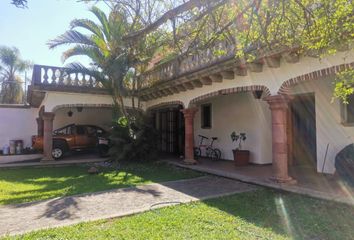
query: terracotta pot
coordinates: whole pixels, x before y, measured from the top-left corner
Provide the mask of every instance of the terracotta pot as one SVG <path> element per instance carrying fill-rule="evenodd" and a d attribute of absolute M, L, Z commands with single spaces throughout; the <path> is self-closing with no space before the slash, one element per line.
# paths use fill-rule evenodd
<path fill-rule="evenodd" d="M 233 150 L 234 160 L 235 165 L 238 166 L 245 166 L 249 164 L 250 155 L 250 151 L 246 150 Z"/>

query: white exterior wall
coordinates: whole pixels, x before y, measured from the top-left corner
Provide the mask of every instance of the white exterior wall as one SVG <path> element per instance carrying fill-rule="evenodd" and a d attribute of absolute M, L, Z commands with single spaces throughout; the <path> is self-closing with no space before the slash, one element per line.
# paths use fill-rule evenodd
<path fill-rule="evenodd" d="M 317 152 L 317 171 L 322 172 L 323 164 L 325 173 L 335 173 L 335 168 L 334 164 L 336 155 L 346 146 L 354 142 L 354 126 L 345 126 L 341 124 L 340 103 L 338 100 L 331 102 L 333 93 L 333 78 L 329 78 L 302 83 L 292 88 L 292 94 L 309 93 L 314 93 L 315 95 L 316 118 Z M 329 143 L 329 147 L 327 153 L 325 166 L 324 165 L 327 146 Z"/>
<path fill-rule="evenodd" d="M 244 86 L 261 85 L 266 86 L 270 91 L 272 95 L 276 95 L 283 82 L 295 77 L 309 73 L 318 70 L 342 64 L 347 63 L 354 62 L 354 51 L 349 52 L 339 52 L 335 55 L 320 59 L 308 57 L 301 57 L 299 63 L 287 63 L 282 58 L 280 68 L 270 68 L 265 64 L 262 72 L 256 73 L 248 71 L 248 76 L 235 76 L 235 80 L 225 80 L 220 83 L 214 83 L 211 85 L 203 85 L 203 87 L 190 90 L 152 100 L 146 103 L 147 108 L 163 103 L 174 101 L 179 101 L 183 102 L 186 108 L 187 108 L 191 100 L 197 97 L 220 90 Z"/>
<path fill-rule="evenodd" d="M 198 104 L 198 111 L 195 117 L 194 123 L 195 129 L 195 144 L 198 145 L 200 141 L 198 135 L 200 134 L 209 137 L 218 137 L 218 141 L 216 141 L 214 146 L 219 148 L 222 152 L 222 159 L 233 160 L 233 155 L 232 150 L 236 148 L 236 146 L 231 140 L 230 136 L 232 131 L 236 131 L 237 133 L 246 132 L 247 138 L 242 147 L 245 150 L 250 150 L 250 162 L 257 164 L 267 164 L 272 163 L 271 120 L 270 122 L 271 115 L 268 104 L 262 100 L 255 99 L 251 93 L 239 93 L 230 95 L 220 96 L 207 100 L 202 103 L 211 103 L 212 107 L 212 127 L 209 129 L 201 129 L 201 105 Z"/>
<path fill-rule="evenodd" d="M 5 144 L 9 145 L 10 140 L 24 140 L 24 147 L 31 147 L 31 136 L 37 134 L 37 126 L 36 119 L 38 115 L 38 109 L 30 108 L 4 108 L 0 107 L 0 147 L 2 148 Z"/>
<path fill-rule="evenodd" d="M 263 117 L 270 122 L 269 110 L 264 110 L 268 107 L 266 103 L 262 103 L 263 114 L 254 115 L 255 118 L 260 118 L 261 122 L 254 122 L 250 120 L 255 108 L 253 103 L 248 102 L 248 108 L 245 99 L 248 97 L 241 97 L 238 99 L 232 97 L 227 100 L 227 96 L 220 96 L 212 99 L 204 100 L 213 104 L 213 129 L 200 129 L 200 112 L 197 114 L 195 122 L 195 140 L 198 141 L 198 134 L 209 136 L 216 136 L 222 140 L 215 145 L 223 149 L 223 158 L 228 159 L 232 159 L 232 152 L 230 151 L 233 147 L 229 136 L 233 128 L 236 131 L 244 131 L 248 134 L 248 138 L 245 147 L 253 152 L 252 162 L 257 163 L 271 163 L 271 146 L 267 143 L 271 141 L 270 128 L 263 128 L 258 132 L 265 131 L 260 135 L 268 136 L 263 140 L 256 138 L 257 134 L 253 132 L 252 128 L 261 124 L 266 125 L 263 121 Z M 146 107 L 149 108 L 160 104 L 177 101 L 182 102 L 185 108 L 190 107 L 191 100 L 201 96 L 221 90 L 245 86 L 260 85 L 267 87 L 272 95 L 276 95 L 280 89 L 281 85 L 287 80 L 319 70 L 342 64 L 354 62 L 354 51 L 339 52 L 334 55 L 320 59 L 308 57 L 301 57 L 298 63 L 287 63 L 282 58 L 280 68 L 270 68 L 265 64 L 262 72 L 256 73 L 248 71 L 248 76 L 237 76 L 232 80 L 225 80 L 220 83 L 215 83 L 201 87 L 156 99 L 146 102 Z M 326 152 L 327 144 L 329 144 L 324 172 L 329 173 L 335 173 L 334 162 L 336 154 L 344 147 L 349 144 L 354 142 L 354 127 L 346 127 L 341 124 L 340 105 L 338 101 L 331 103 L 333 86 L 331 85 L 333 81 L 328 79 L 321 81 L 314 81 L 307 83 L 303 83 L 293 88 L 293 93 L 302 93 L 315 92 L 316 98 L 317 151 L 317 171 L 321 173 Z M 238 116 L 238 109 L 249 119 L 228 119 L 232 116 Z M 223 114 L 219 117 L 215 117 L 218 111 Z M 260 148 L 257 149 L 254 144 L 260 144 Z"/>
<path fill-rule="evenodd" d="M 72 108 L 65 108 L 59 109 L 55 112 L 55 116 L 53 124 L 55 130 L 57 129 L 73 123 L 78 124 L 84 124 L 95 125 L 107 130 L 111 126 L 112 118 L 112 108 L 98 108 L 84 107 L 82 112 L 78 112 L 76 107 Z M 73 113 L 72 117 L 69 117 L 67 113 L 70 109 Z"/>
<path fill-rule="evenodd" d="M 82 93 L 57 92 L 52 91 L 47 91 L 44 99 L 41 106 L 45 106 L 45 112 L 51 112 L 56 110 L 56 108 L 65 105 L 81 105 L 83 104 L 89 106 L 93 106 L 102 104 L 109 105 L 113 105 L 112 97 L 109 95 L 94 94 Z M 123 99 L 125 106 L 130 107 L 132 106 L 131 98 L 125 98 Z M 145 103 L 141 103 L 141 108 L 146 110 Z"/>

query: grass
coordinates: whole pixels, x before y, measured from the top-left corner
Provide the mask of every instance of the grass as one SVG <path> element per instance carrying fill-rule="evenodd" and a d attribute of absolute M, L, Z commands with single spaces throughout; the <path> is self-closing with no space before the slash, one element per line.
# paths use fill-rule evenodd
<path fill-rule="evenodd" d="M 342 239 L 353 239 L 354 233 L 354 207 L 333 202 L 320 200 L 293 194 L 280 193 L 262 189 L 257 191 L 244 193 L 195 203 L 169 207 L 155 210 L 132 216 L 122 218 L 78 224 L 72 226 L 38 231 L 19 236 L 4 238 L 7 239 L 138 239 L 242 239 Z"/>
<path fill-rule="evenodd" d="M 104 190 L 134 186 L 147 183 L 169 181 L 196 177 L 202 175 L 195 172 L 174 167 L 164 164 L 152 163 L 146 164 L 132 163 L 123 165 L 118 172 L 110 168 L 102 168 L 101 174 L 93 175 L 87 174 L 88 166 L 53 167 L 33 168 L 27 168 L 0 170 L 0 205 L 18 203 L 22 203 L 59 197 L 83 193 L 95 192 Z"/>

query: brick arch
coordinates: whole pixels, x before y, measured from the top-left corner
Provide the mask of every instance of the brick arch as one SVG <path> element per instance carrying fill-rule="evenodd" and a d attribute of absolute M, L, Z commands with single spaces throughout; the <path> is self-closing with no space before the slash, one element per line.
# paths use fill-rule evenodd
<path fill-rule="evenodd" d="M 83 107 L 93 107 L 91 108 L 95 107 L 98 108 L 96 107 L 105 108 L 112 108 L 113 106 L 113 104 L 61 104 L 63 105 L 58 105 L 54 107 L 52 111 L 54 112 L 60 109 L 64 108 L 68 108 Z"/>
<path fill-rule="evenodd" d="M 184 103 L 181 101 L 171 101 L 169 102 L 165 102 L 161 103 L 148 107 L 146 111 L 147 111 L 147 112 L 158 108 L 167 107 L 173 105 L 182 105 L 183 108 L 185 108 Z"/>
<path fill-rule="evenodd" d="M 198 102 L 205 100 L 209 98 L 218 96 L 222 95 L 226 95 L 244 92 L 256 91 L 260 91 L 261 90 L 265 96 L 269 96 L 271 95 L 270 91 L 266 86 L 260 85 L 250 85 L 252 86 L 247 86 L 237 87 L 233 88 L 223 89 L 200 96 L 195 98 L 190 101 L 189 106 L 191 106 Z"/>
<path fill-rule="evenodd" d="M 291 87 L 292 87 L 300 83 L 308 81 L 317 80 L 321 79 L 322 77 L 331 76 L 341 71 L 352 68 L 354 67 L 354 62 L 351 63 L 338 65 L 322 69 L 305 74 L 289 79 L 283 82 L 283 83 L 278 91 L 278 94 L 282 94 L 285 95 L 289 94 Z"/>

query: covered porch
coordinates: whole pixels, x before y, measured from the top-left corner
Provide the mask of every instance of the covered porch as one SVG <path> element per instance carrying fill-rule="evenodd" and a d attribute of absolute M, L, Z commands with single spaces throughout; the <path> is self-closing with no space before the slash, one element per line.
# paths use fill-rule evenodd
<path fill-rule="evenodd" d="M 252 164 L 247 166 L 240 167 L 235 165 L 233 161 L 222 160 L 218 161 L 213 161 L 207 158 L 200 159 L 196 165 L 189 165 L 184 163 L 181 159 L 173 158 L 165 158 L 164 161 L 177 166 L 194 170 L 210 174 L 238 180 L 244 182 L 285 191 L 308 195 L 309 196 L 328 200 L 332 200 L 354 205 L 354 188 L 347 185 L 336 175 L 332 175 L 319 173 L 314 169 L 305 165 L 298 165 L 289 167 L 289 174 L 297 180 L 297 184 L 286 184 L 270 180 L 274 174 L 271 164 L 261 165 Z"/>

